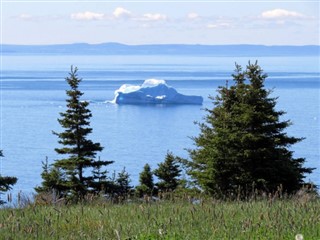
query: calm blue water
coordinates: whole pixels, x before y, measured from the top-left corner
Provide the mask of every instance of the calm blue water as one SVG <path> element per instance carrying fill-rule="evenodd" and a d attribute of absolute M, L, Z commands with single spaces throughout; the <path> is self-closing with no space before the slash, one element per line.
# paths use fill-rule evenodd
<path fill-rule="evenodd" d="M 105 148 L 99 155 L 102 159 L 115 160 L 114 164 L 109 166 L 110 175 L 115 171 L 120 171 L 124 167 L 130 173 L 133 185 L 137 184 L 139 175 L 145 163 L 149 163 L 154 169 L 162 160 L 168 150 L 179 156 L 187 157 L 187 152 L 183 149 L 192 147 L 192 142 L 189 137 L 198 135 L 200 129 L 192 122 L 201 120 L 206 113 L 201 109 L 213 106 L 207 97 L 216 94 L 216 90 L 219 85 L 225 85 L 225 80 L 229 79 L 234 67 L 234 62 L 245 65 L 250 58 L 165 56 L 2 56 L 1 96 L 1 147 L 4 151 L 5 158 L 1 159 L 1 174 L 18 176 L 18 182 L 14 187 L 14 192 L 22 191 L 26 193 L 32 192 L 34 187 L 41 183 L 41 163 L 47 156 L 51 162 L 58 158 L 53 149 L 57 146 L 57 137 L 51 134 L 52 130 L 60 132 L 61 129 L 57 121 L 60 112 L 65 110 L 65 90 L 67 86 L 64 80 L 72 64 L 79 67 L 79 74 L 84 80 L 81 86 L 85 99 L 91 101 L 90 108 L 93 114 L 92 122 L 93 132 L 90 139 L 100 142 Z M 307 138 L 302 142 L 292 147 L 296 157 L 303 157 L 307 159 L 306 166 L 319 168 L 306 178 L 320 185 L 320 166 L 319 162 L 320 136 L 320 96 L 319 58 L 311 57 L 289 58 L 279 57 L 258 58 L 260 64 L 269 75 L 266 84 L 267 88 L 275 88 L 272 96 L 279 96 L 277 108 L 287 112 L 283 119 L 291 119 L 293 124 L 288 130 L 289 135 Z M 205 100 L 203 106 L 137 106 L 133 105 L 121 106 L 105 103 L 105 101 L 113 99 L 115 90 L 125 83 L 140 84 L 147 78 L 165 79 L 167 83 L 183 94 L 202 95 Z"/>

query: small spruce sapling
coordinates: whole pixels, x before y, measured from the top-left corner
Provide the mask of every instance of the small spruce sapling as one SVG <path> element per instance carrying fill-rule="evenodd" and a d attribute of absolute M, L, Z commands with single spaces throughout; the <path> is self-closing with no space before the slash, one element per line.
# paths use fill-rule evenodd
<path fill-rule="evenodd" d="M 140 173 L 139 178 L 139 186 L 136 187 L 136 191 L 139 197 L 141 197 L 146 194 L 151 195 L 155 193 L 154 190 L 153 174 L 151 170 L 151 168 L 149 164 L 145 164 L 142 172 Z"/>
<path fill-rule="evenodd" d="M 166 192 L 170 191 L 174 191 L 178 186 L 180 182 L 179 178 L 181 174 L 181 170 L 178 162 L 175 156 L 170 152 L 168 152 L 163 163 L 158 164 L 158 168 L 154 170 L 154 174 L 158 177 L 159 181 L 156 185 L 160 191 Z"/>

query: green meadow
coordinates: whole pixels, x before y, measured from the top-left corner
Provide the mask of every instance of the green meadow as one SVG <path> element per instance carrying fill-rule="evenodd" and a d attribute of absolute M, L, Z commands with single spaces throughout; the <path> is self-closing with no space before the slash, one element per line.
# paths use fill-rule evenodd
<path fill-rule="evenodd" d="M 32 204 L 22 207 L 0 209 L 0 233 L 1 239 L 111 239 L 151 239 L 179 239 L 183 240 L 192 239 L 294 239 L 297 234 L 302 234 L 305 239 L 320 239 L 320 198 L 304 195 L 288 199 L 274 198 L 268 198 L 260 200 L 234 201 L 221 201 L 208 198 L 191 201 L 190 199 L 174 198 L 152 202 L 140 200 L 125 201 L 117 204 L 100 200 L 85 204 L 69 205 L 42 205 Z"/>

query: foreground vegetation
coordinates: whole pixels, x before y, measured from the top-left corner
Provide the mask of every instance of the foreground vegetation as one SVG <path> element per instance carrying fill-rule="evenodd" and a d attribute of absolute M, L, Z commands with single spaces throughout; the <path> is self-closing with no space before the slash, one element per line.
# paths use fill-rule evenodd
<path fill-rule="evenodd" d="M 0 209 L 0 231 L 1 239 L 295 239 L 295 234 L 303 234 L 304 239 L 318 239 L 320 235 L 320 202 L 319 198 L 303 195 L 292 199 L 266 198 L 261 200 L 237 201 L 220 201 L 209 198 L 205 199 L 175 198 L 153 202 L 132 201 L 119 204 L 98 200 L 90 203 L 66 206 L 40 205 L 32 204 L 24 208 L 6 209 Z"/>

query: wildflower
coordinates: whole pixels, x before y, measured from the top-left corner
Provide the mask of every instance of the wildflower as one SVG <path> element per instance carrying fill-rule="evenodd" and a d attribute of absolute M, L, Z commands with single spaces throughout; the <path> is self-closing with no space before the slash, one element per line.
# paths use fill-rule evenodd
<path fill-rule="evenodd" d="M 298 234 L 295 236 L 295 240 L 303 240 L 303 235 L 302 234 Z"/>

